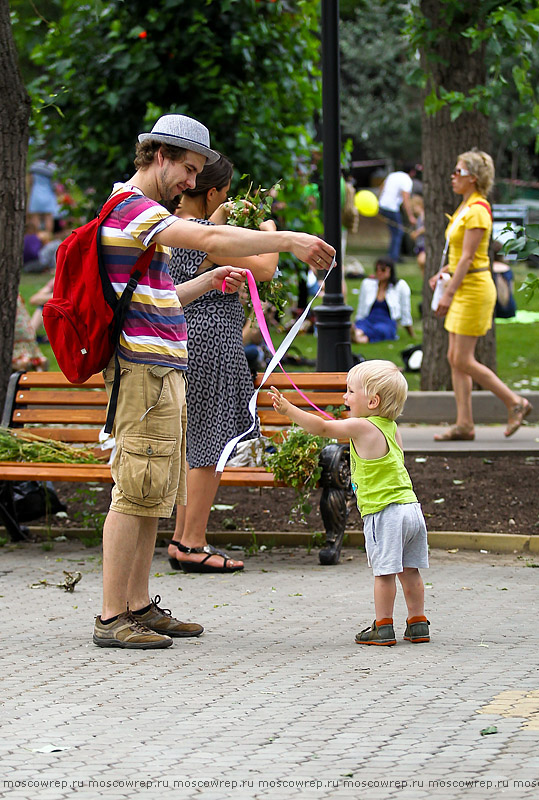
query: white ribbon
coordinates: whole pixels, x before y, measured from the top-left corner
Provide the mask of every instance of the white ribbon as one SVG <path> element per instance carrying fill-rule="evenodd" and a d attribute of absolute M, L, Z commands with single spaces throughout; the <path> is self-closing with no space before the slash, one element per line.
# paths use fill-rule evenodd
<path fill-rule="evenodd" d="M 287 334 L 270 361 L 266 369 L 260 385 L 251 396 L 248 407 L 253 421 L 250 427 L 246 431 L 230 440 L 223 449 L 216 465 L 216 473 L 222 473 L 227 462 L 234 448 L 239 441 L 254 430 L 256 425 L 256 403 L 258 394 L 270 376 L 284 356 L 298 333 L 309 312 L 314 301 L 318 298 L 331 271 L 335 265 L 335 258 L 332 263 L 317 292 Z"/>

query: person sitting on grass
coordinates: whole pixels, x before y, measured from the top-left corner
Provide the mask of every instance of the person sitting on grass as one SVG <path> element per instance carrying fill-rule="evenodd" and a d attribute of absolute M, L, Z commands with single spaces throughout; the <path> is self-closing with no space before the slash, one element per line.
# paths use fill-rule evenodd
<path fill-rule="evenodd" d="M 351 337 L 353 342 L 360 343 L 378 342 L 386 340 L 397 340 L 397 322 L 404 326 L 412 338 L 414 337 L 413 321 L 411 311 L 411 290 L 405 280 L 397 279 L 394 262 L 388 258 L 380 258 L 376 261 L 375 274 L 364 279 L 361 286 L 355 322 L 352 326 Z"/>
<path fill-rule="evenodd" d="M 404 639 L 413 643 L 430 642 L 429 623 L 424 614 L 424 585 L 419 569 L 428 567 L 427 533 L 424 518 L 404 462 L 401 437 L 395 421 L 403 409 L 408 389 L 406 380 L 395 363 L 383 360 L 370 360 L 354 366 L 348 373 L 344 402 L 351 412 L 348 419 L 329 420 L 299 409 L 291 403 L 272 385 L 270 393 L 274 409 L 312 434 L 337 439 L 349 438 L 352 484 L 363 520 L 367 558 L 374 575 L 374 601 L 376 618 L 371 627 L 357 634 L 355 640 L 357 644 L 390 646 L 396 644 L 393 619 L 397 575 L 403 589 L 408 612 Z"/>

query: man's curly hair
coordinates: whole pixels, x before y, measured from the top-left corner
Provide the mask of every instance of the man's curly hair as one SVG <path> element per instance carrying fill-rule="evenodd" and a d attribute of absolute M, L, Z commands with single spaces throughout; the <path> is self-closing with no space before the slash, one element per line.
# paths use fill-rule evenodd
<path fill-rule="evenodd" d="M 137 170 L 145 170 L 153 163 L 156 153 L 160 148 L 164 156 L 172 161 L 182 161 L 187 151 L 186 148 L 178 147 L 150 139 L 141 142 L 137 142 L 134 163 Z"/>

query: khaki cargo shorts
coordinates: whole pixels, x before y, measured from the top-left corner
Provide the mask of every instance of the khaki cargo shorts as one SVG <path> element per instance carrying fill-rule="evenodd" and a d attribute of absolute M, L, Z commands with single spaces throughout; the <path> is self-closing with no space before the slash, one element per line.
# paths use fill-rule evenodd
<path fill-rule="evenodd" d="M 171 517 L 175 504 L 186 505 L 186 466 L 185 443 L 187 417 L 185 395 L 185 379 L 183 371 L 168 367 L 132 363 L 120 358 L 121 377 L 117 408 L 113 430 L 117 449 L 111 467 L 114 482 L 110 509 L 125 514 L 148 517 Z M 114 377 L 114 358 L 103 372 L 109 398 Z"/>

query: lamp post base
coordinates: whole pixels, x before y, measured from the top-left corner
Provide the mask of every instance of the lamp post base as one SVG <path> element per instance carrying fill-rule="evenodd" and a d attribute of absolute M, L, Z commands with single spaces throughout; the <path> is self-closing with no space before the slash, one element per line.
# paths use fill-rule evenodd
<path fill-rule="evenodd" d="M 316 318 L 318 340 L 317 353 L 317 372 L 347 372 L 355 362 L 351 351 L 350 330 L 350 317 L 353 311 L 352 307 L 342 304 L 337 305 L 320 305 L 314 309 Z"/>

